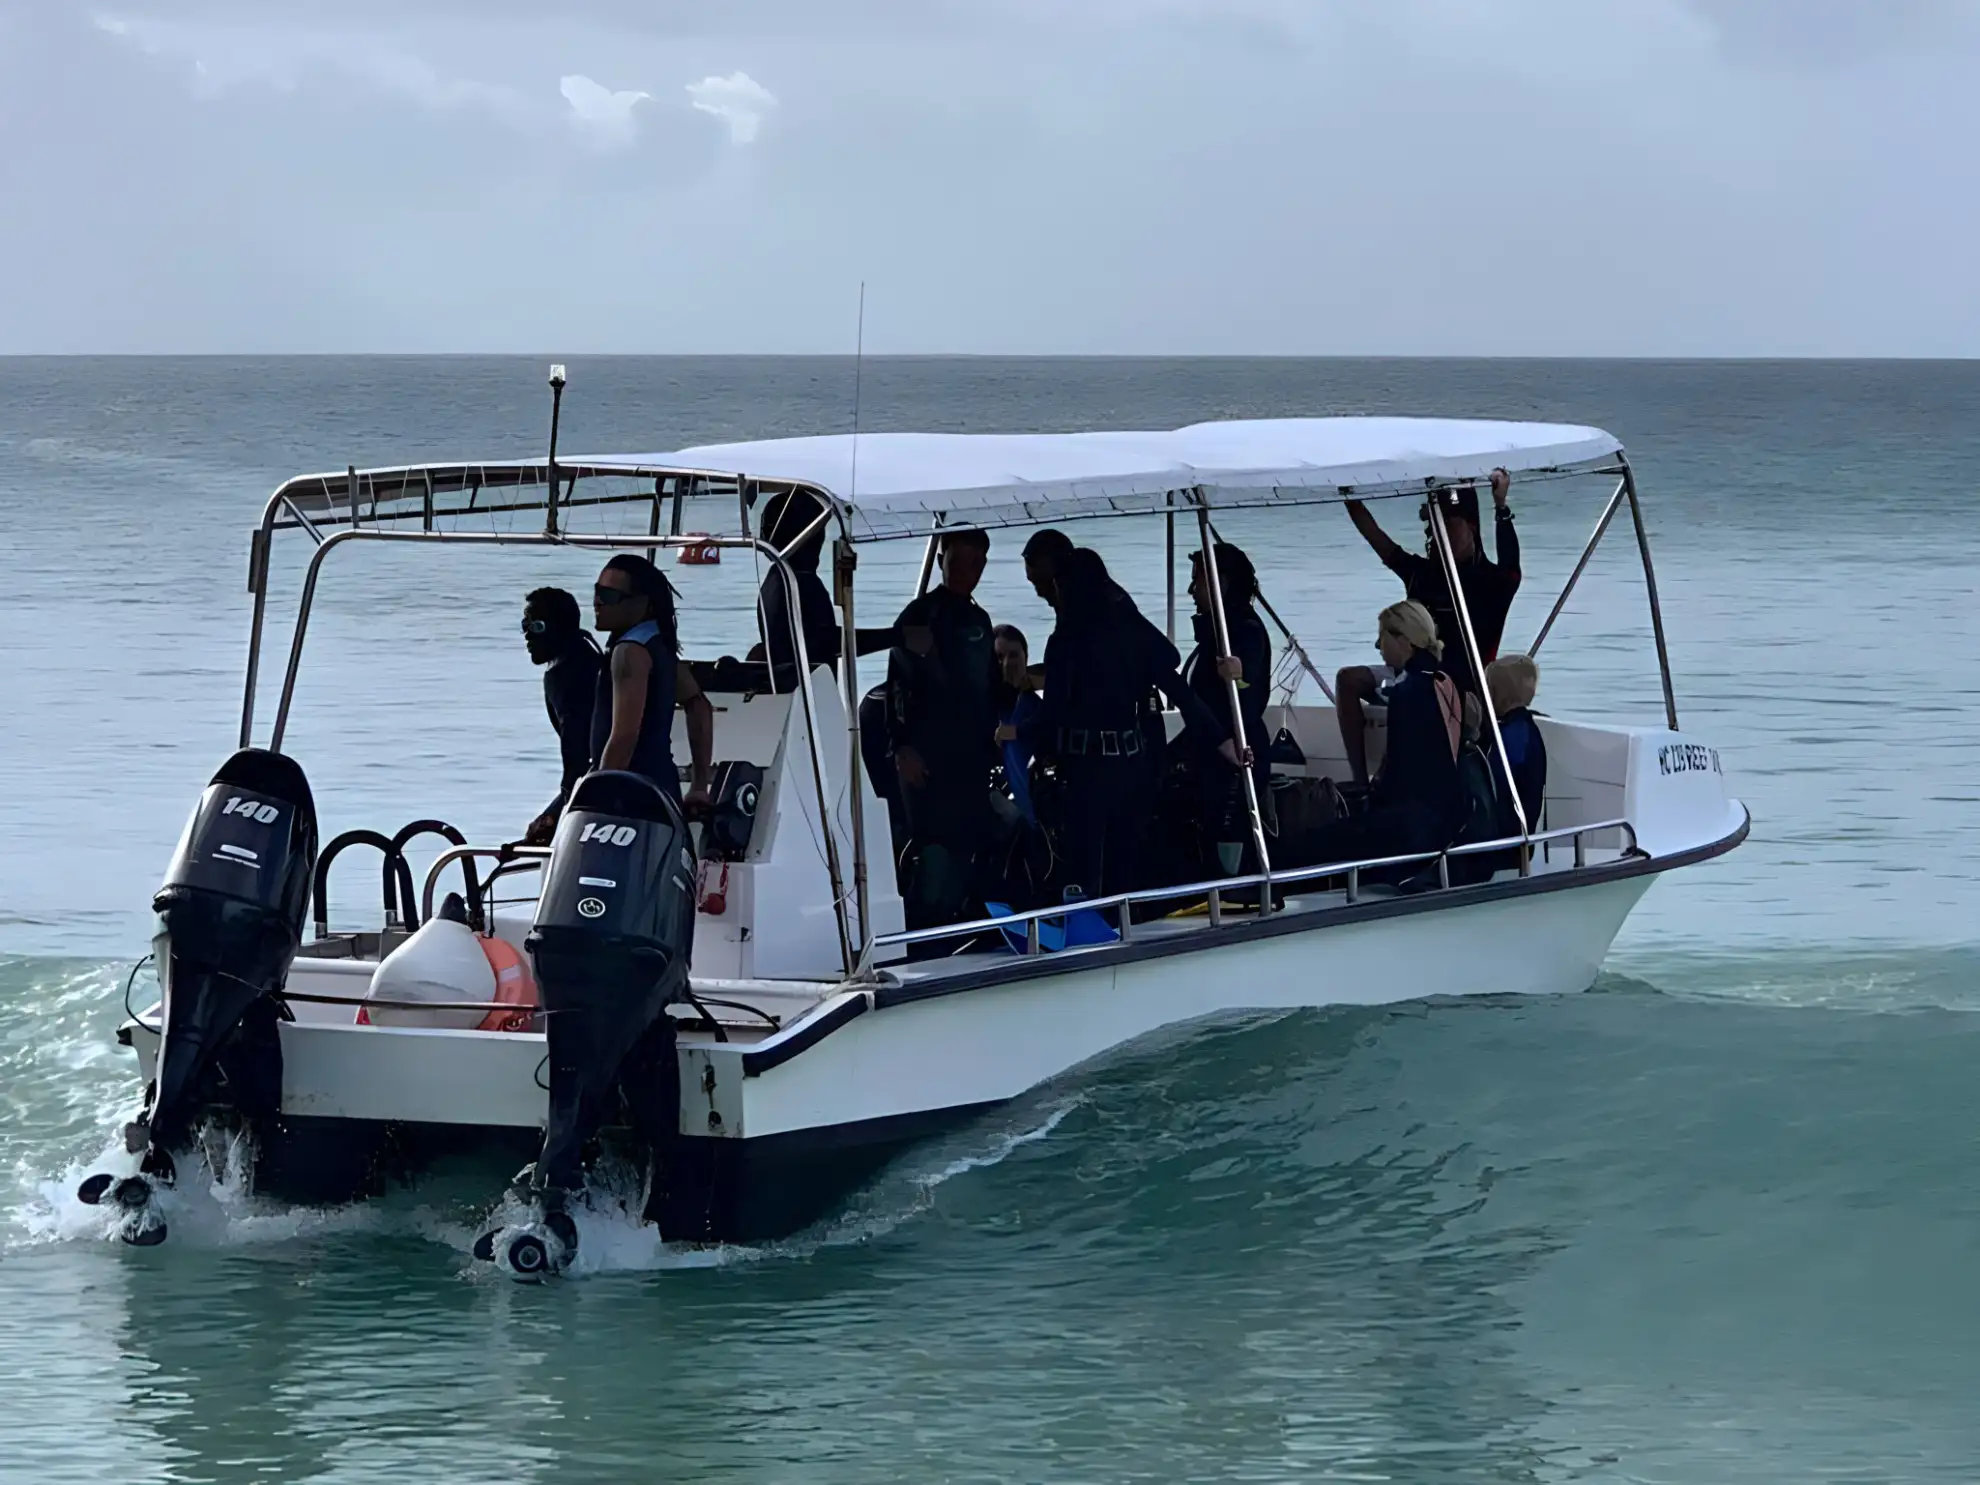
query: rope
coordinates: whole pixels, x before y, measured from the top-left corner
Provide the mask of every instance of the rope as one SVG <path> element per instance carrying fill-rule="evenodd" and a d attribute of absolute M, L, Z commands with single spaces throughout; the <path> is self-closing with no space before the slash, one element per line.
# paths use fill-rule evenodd
<path fill-rule="evenodd" d="M 124 991 L 123 1004 L 127 1020 L 137 1020 L 137 1015 L 131 1004 L 131 995 L 138 972 L 148 963 L 152 962 L 155 955 L 148 953 L 133 966 L 127 979 Z"/>

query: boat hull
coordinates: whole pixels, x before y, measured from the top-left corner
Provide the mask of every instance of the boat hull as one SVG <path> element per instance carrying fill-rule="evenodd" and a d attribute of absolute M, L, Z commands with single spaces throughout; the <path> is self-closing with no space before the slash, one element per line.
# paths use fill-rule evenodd
<path fill-rule="evenodd" d="M 818 1219 L 910 1142 L 965 1120 L 1088 1062 L 1179 1026 L 1232 1013 L 1378 1005 L 1433 998 L 1574 993 L 1589 987 L 1624 920 L 1655 878 L 1652 868 L 1510 894 L 1442 894 L 1434 911 L 1400 898 L 1300 918 L 1292 914 L 1183 939 L 1152 938 L 1093 954 L 990 961 L 982 971 L 891 975 L 878 989 L 841 992 L 773 1036 L 753 1042 L 682 1038 L 681 1136 L 666 1197 L 647 1212 L 670 1240 L 748 1242 L 778 1239 Z M 475 1151 L 521 1163 L 540 1136 L 547 1101 L 539 1080 L 541 1036 L 285 1022 L 283 1112 L 263 1134 L 254 1189 L 279 1199 L 325 1202 L 360 1198 L 448 1153 Z M 147 1065 L 156 1042 L 143 1021 L 132 1023 L 133 1043 Z"/>

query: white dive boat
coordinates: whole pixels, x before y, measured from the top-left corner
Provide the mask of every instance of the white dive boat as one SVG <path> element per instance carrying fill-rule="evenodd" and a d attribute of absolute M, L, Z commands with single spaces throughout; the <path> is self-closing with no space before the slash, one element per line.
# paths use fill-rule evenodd
<path fill-rule="evenodd" d="M 250 545 L 253 612 L 240 745 L 201 798 L 156 900 L 162 1001 L 121 1026 L 147 1084 L 144 1109 L 127 1129 L 128 1168 L 92 1176 L 79 1194 L 116 1205 L 127 1241 L 160 1241 L 178 1164 L 204 1159 L 278 1199 L 343 1201 L 462 1146 L 542 1155 L 505 1198 L 476 1252 L 523 1276 L 556 1270 L 573 1256 L 572 1202 L 605 1199 L 533 1171 L 624 1156 L 621 1199 L 673 1241 L 764 1240 L 806 1225 L 907 1140 L 991 1106 L 1158 1028 L 1237 1010 L 1376 1004 L 1400 998 L 1573 992 L 1589 986 L 1628 913 L 1658 875 L 1733 850 L 1750 825 L 1710 746 L 1679 731 L 1650 557 L 1631 470 L 1616 439 L 1592 427 L 1359 417 L 1210 423 L 1169 432 L 826 436 L 564 460 L 547 459 L 352 470 L 290 480 L 272 495 Z M 1642 559 L 1667 708 L 1661 727 L 1543 719 L 1550 768 L 1543 815 L 1513 836 L 1411 858 L 1276 868 L 1256 800 L 1249 807 L 1263 872 L 1095 900 L 1121 920 L 1100 942 L 1065 948 L 1064 907 L 916 933 L 904 932 L 886 811 L 861 767 L 853 571 L 863 543 L 926 541 L 944 524 L 1013 529 L 1108 515 L 1168 523 L 1173 625 L 1176 524 L 1207 545 L 1219 511 L 1399 499 L 1484 481 L 1510 469 L 1525 496 L 1598 476 L 1607 507 L 1533 646 L 1537 650 L 1614 515 L 1628 503 Z M 318 851 L 315 806 L 301 766 L 281 751 L 317 581 L 330 554 L 354 541 L 451 547 L 754 548 L 797 593 L 792 568 L 747 529 L 757 499 L 798 488 L 822 499 L 845 655 L 809 658 L 793 635 L 806 683 L 783 692 L 704 681 L 717 707 L 715 759 L 739 765 L 724 847 L 705 837 L 698 868 L 676 809 L 610 773 L 584 779 L 547 850 L 472 844 L 435 820 L 387 834 L 354 830 Z M 314 543 L 272 731 L 253 745 L 272 539 L 294 531 Z M 330 933 L 321 894 L 330 859 L 355 842 L 384 852 L 387 920 L 378 932 Z M 1305 757 L 1281 775 L 1347 776 L 1334 708 L 1297 700 L 1300 672 L 1326 686 L 1290 632 L 1291 684 L 1269 715 Z M 454 836 L 415 901 L 403 848 L 421 830 Z M 442 872 L 459 870 L 468 887 L 453 911 L 433 905 Z M 490 533 L 490 508 L 542 520 L 533 532 Z M 1436 548 L 1452 572 L 1439 504 L 1429 500 Z M 616 535 L 579 529 L 601 515 L 620 521 Z M 1475 674 L 1478 646 L 1458 605 Z"/>

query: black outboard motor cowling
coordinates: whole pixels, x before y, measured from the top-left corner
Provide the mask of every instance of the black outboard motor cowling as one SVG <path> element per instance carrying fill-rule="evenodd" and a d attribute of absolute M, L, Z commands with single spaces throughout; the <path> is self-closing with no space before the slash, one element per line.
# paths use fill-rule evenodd
<path fill-rule="evenodd" d="M 127 1148 L 144 1156 L 143 1172 L 169 1181 L 174 1174 L 172 1151 L 187 1144 L 203 1105 L 221 1099 L 252 1123 L 276 1114 L 281 1094 L 280 993 L 299 947 L 317 851 L 317 821 L 311 792 L 301 767 L 284 755 L 248 748 L 235 754 L 214 776 L 187 825 L 153 904 L 160 920 L 156 954 L 163 999 L 161 1040 L 146 1109 L 126 1130 Z M 148 1199 L 142 1181 L 119 1182 L 118 1202 L 138 1212 Z M 95 1177 L 80 1192 L 87 1202 L 102 1198 L 108 1177 Z M 159 1241 L 163 1225 L 145 1223 L 132 1241 Z"/>
<path fill-rule="evenodd" d="M 583 1147 L 615 1109 L 613 1096 L 622 1071 L 639 1077 L 642 1087 L 627 1089 L 629 1105 L 653 1127 L 640 1131 L 662 1144 L 678 1120 L 678 1092 L 670 1102 L 644 1083 L 674 1073 L 673 1026 L 665 1008 L 686 994 L 695 918 L 694 857 L 686 824 L 675 801 L 643 776 L 623 772 L 597 772 L 579 781 L 557 829 L 534 924 L 525 942 L 533 962 L 548 1042 L 549 1111 L 542 1151 L 530 1179 L 528 1195 L 540 1204 L 552 1229 L 568 1248 L 575 1245 L 575 1228 L 555 1218 L 583 1182 Z"/>
<path fill-rule="evenodd" d="M 300 944 L 319 838 L 312 795 L 301 767 L 285 755 L 247 748 L 227 760 L 202 796 L 152 904 L 160 919 L 164 1027 L 148 1120 L 151 1146 L 166 1149 L 187 1138 L 208 1068 L 218 1064 L 229 1102 L 250 1118 L 271 1116 L 278 1110 L 281 1084 L 280 1048 L 273 1029 L 280 1012 L 276 1001 Z"/>

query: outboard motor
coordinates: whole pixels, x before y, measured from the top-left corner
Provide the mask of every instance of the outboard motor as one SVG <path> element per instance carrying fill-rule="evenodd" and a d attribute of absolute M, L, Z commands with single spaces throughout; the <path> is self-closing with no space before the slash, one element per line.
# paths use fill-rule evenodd
<path fill-rule="evenodd" d="M 666 1007 L 686 994 L 695 917 L 694 859 L 687 828 L 676 802 L 645 777 L 627 772 L 597 772 L 579 781 L 559 825 L 527 947 L 532 956 L 548 1046 L 549 1111 L 541 1155 L 519 1178 L 510 1198 L 524 1216 L 489 1228 L 474 1243 L 475 1257 L 499 1262 L 519 1278 L 538 1278 L 569 1265 L 577 1246 L 577 1230 L 568 1209 L 582 1185 L 584 1147 L 623 1101 L 631 1122 L 660 1162 L 678 1129 L 679 1095 L 674 1026 Z"/>
<path fill-rule="evenodd" d="M 153 906 L 160 919 L 156 953 L 162 996 L 162 1034 L 146 1108 L 125 1130 L 126 1149 L 143 1157 L 139 1174 L 122 1178 L 94 1174 L 78 1190 L 79 1199 L 94 1205 L 108 1195 L 124 1212 L 120 1235 L 143 1246 L 164 1240 L 166 1225 L 155 1209 L 153 1182 L 170 1186 L 176 1175 L 172 1152 L 190 1143 L 200 1111 L 211 1102 L 225 1102 L 252 1125 L 278 1113 L 283 1078 L 278 1023 L 284 1013 L 278 998 L 300 944 L 317 849 L 317 824 L 311 791 L 301 768 L 285 754 L 245 748 L 223 764 L 204 793 L 184 832 Z"/>

